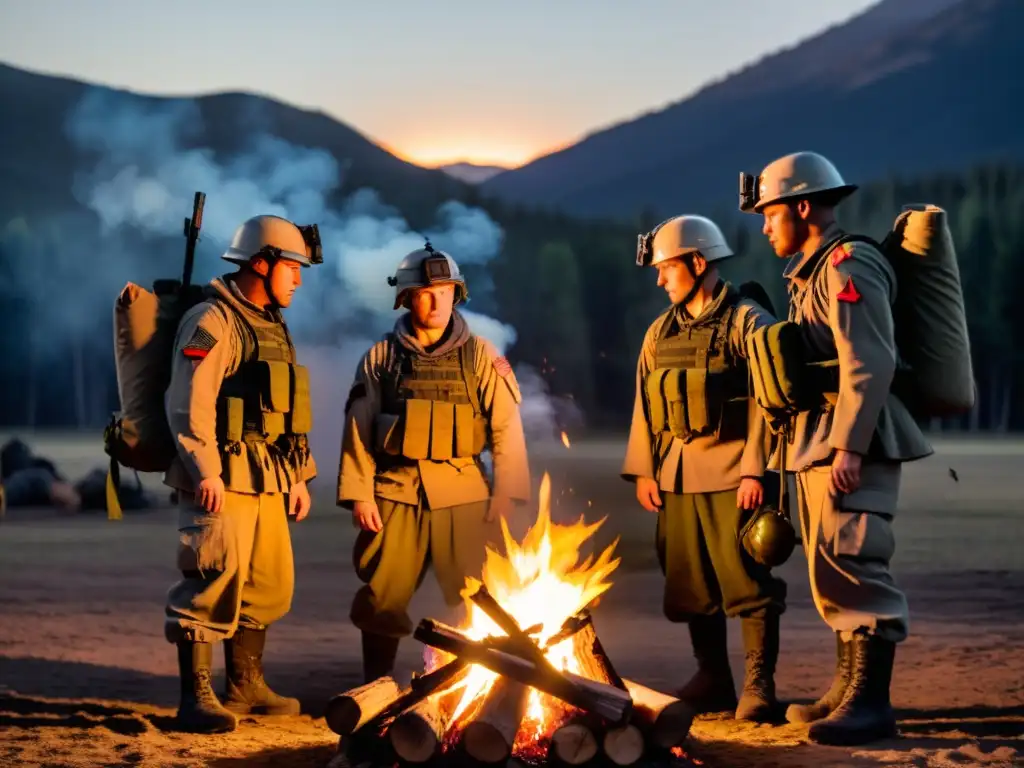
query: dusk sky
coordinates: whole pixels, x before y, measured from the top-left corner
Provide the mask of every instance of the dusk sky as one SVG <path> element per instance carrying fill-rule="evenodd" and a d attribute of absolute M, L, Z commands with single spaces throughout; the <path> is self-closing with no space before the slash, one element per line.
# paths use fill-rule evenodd
<path fill-rule="evenodd" d="M 457 160 L 515 165 L 573 142 L 594 130 L 663 106 L 771 52 L 789 46 L 874 4 L 874 0 L 631 0 L 517 0 L 354 1 L 178 0 L 161 4 L 156 0 L 0 0 L 0 62 L 154 94 L 192 95 L 227 90 L 255 91 L 304 108 L 322 109 L 398 155 L 426 166 Z"/>

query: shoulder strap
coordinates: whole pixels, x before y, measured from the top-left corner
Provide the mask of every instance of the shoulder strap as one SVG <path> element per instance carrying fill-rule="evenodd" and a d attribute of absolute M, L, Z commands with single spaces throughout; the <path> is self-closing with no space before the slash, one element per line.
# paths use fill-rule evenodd
<path fill-rule="evenodd" d="M 671 307 L 665 311 L 661 317 L 656 321 L 658 324 L 655 336 L 655 341 L 664 340 L 674 318 L 674 308 Z"/>
<path fill-rule="evenodd" d="M 475 414 L 482 415 L 482 410 L 478 391 L 479 383 L 475 368 L 475 362 L 477 350 L 477 343 L 475 335 L 470 335 L 467 341 L 459 348 L 460 364 L 463 377 L 467 387 L 469 397 Z"/>
<path fill-rule="evenodd" d="M 208 300 L 212 300 L 216 305 L 229 309 L 228 316 L 234 317 L 243 330 L 242 337 L 242 362 L 250 360 L 256 352 L 258 345 L 258 338 L 252 325 L 244 315 L 234 304 L 215 293 L 211 293 Z"/>

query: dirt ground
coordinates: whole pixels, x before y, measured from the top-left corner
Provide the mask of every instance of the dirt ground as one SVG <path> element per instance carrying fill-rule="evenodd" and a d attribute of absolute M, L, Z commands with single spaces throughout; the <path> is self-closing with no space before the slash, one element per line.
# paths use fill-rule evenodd
<path fill-rule="evenodd" d="M 294 718 L 246 719 L 232 735 L 200 737 L 174 733 L 169 726 L 177 700 L 176 657 L 162 637 L 162 600 L 174 578 L 175 517 L 163 510 L 129 515 L 118 524 L 94 514 L 71 516 L 44 510 L 10 510 L 0 526 L 0 766 L 152 766 L 156 768 L 269 766 L 323 768 L 334 753 L 336 739 L 319 715 L 329 697 L 359 683 L 359 640 L 346 615 L 356 584 L 349 553 L 354 534 L 348 517 L 332 506 L 335 457 L 321 456 L 314 511 L 308 520 L 292 527 L 297 563 L 297 592 L 291 614 L 270 631 L 267 654 L 268 680 L 283 692 L 301 697 L 305 714 Z M 1024 443 L 954 441 L 937 443 L 938 455 L 908 467 L 897 528 L 898 551 L 893 569 L 912 602 L 912 636 L 899 648 L 892 695 L 900 720 L 900 738 L 855 749 L 825 748 L 808 744 L 800 727 L 756 727 L 706 718 L 695 723 L 687 751 L 708 766 L 1024 766 L 1024 491 L 1018 483 L 1024 464 Z M 534 469 L 551 471 L 557 517 L 609 515 L 599 543 L 619 534 L 622 563 L 613 577 L 615 585 L 594 614 L 601 637 L 621 674 L 665 691 L 681 684 L 694 669 L 684 627 L 669 624 L 660 614 L 661 586 L 652 551 L 654 519 L 638 507 L 617 474 L 622 445 L 593 441 L 566 448 L 556 445 L 534 450 Z M 813 699 L 829 684 L 835 644 L 810 603 L 802 555 L 797 554 L 780 570 L 790 584 L 790 607 L 783 619 L 778 688 L 784 700 Z M 97 437 L 21 435 L 74 476 L 104 461 Z M 414 603 L 414 616 L 449 617 L 431 580 Z M 422 647 L 411 640 L 402 644 L 399 673 L 420 668 Z M 736 677 L 742 679 L 741 640 L 734 624 L 730 643 Z"/>

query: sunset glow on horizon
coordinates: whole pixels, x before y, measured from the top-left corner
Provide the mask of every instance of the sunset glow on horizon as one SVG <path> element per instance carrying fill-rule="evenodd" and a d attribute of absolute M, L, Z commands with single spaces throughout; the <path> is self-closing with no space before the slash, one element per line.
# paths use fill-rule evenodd
<path fill-rule="evenodd" d="M 469 163 L 480 166 L 497 166 L 509 169 L 519 167 L 541 157 L 572 145 L 574 141 L 562 142 L 550 147 L 539 149 L 525 146 L 513 147 L 488 146 L 485 142 L 478 139 L 463 142 L 441 137 L 436 142 L 426 141 L 412 141 L 408 147 L 398 147 L 376 139 L 375 143 L 383 149 L 403 160 L 423 167 L 432 168 L 459 163 Z"/>

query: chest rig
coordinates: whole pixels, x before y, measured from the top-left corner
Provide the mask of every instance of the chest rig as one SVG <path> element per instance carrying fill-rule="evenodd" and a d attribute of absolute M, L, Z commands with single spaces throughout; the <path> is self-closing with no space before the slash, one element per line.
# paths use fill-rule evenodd
<path fill-rule="evenodd" d="M 728 339 L 740 295 L 727 287 L 727 293 L 714 315 L 690 326 L 680 323 L 674 310 L 667 314 L 657 332 L 654 369 L 645 378 L 645 390 L 651 432 L 655 435 L 667 434 L 689 442 L 698 437 L 713 435 L 722 441 L 746 438 L 747 429 L 748 377 L 746 361 L 731 354 Z"/>
<path fill-rule="evenodd" d="M 298 468 L 308 457 L 309 449 L 307 436 L 312 427 L 312 416 L 308 369 L 296 363 L 295 349 L 284 323 L 272 321 L 220 297 L 218 303 L 230 309 L 228 317 L 233 317 L 242 342 L 242 359 L 236 371 L 224 379 L 217 401 L 217 417 L 218 437 L 222 447 L 227 453 L 240 454 L 242 444 L 265 443 L 271 453 L 278 453 L 291 465 Z"/>
<path fill-rule="evenodd" d="M 429 358 L 418 355 L 403 347 L 393 334 L 388 336 L 390 353 L 388 368 L 382 378 L 382 413 L 392 417 L 392 425 L 383 441 L 385 452 L 408 459 L 444 461 L 478 456 L 486 447 L 488 435 L 488 422 L 482 411 L 478 390 L 479 384 L 475 371 L 476 344 L 473 336 L 456 349 L 442 356 Z"/>

